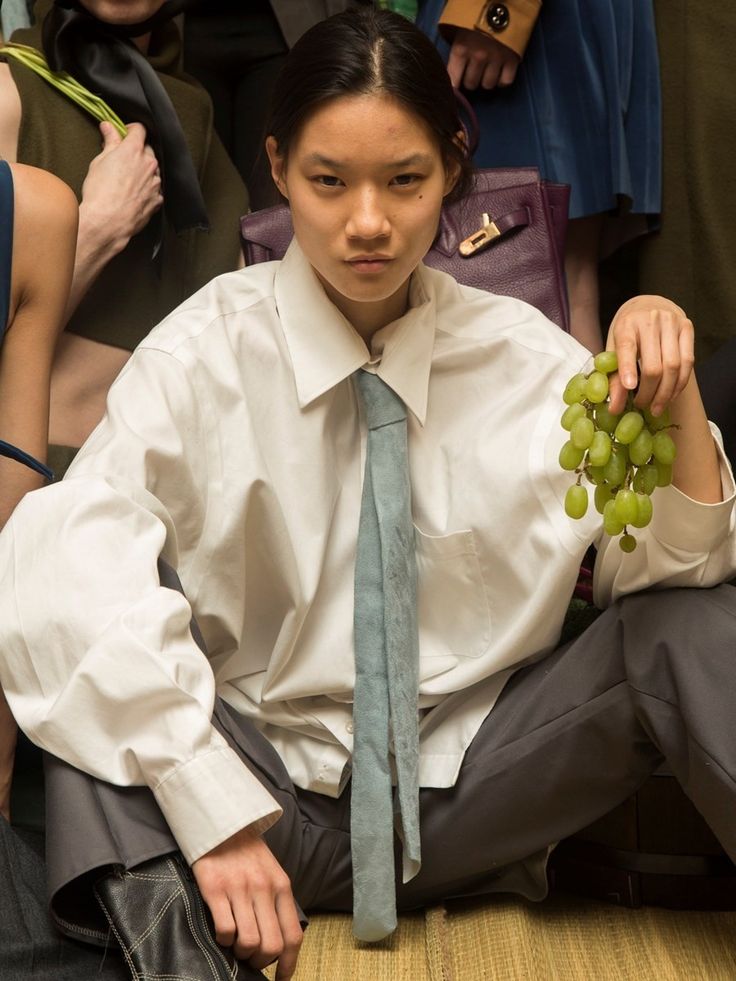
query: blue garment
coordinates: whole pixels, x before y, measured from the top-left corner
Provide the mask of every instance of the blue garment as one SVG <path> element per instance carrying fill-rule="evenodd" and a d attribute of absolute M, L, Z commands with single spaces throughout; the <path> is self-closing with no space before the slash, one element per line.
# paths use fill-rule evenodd
<path fill-rule="evenodd" d="M 629 199 L 623 210 L 654 216 L 660 211 L 661 185 L 661 103 L 654 17 L 651 0 L 550 0 L 544 3 L 514 83 L 507 88 L 466 93 L 478 117 L 481 138 L 474 159 L 480 167 L 536 166 L 544 178 L 571 184 L 570 217 L 578 217 L 606 212 L 619 207 L 619 195 Z M 421 0 L 417 23 L 432 39 L 446 60 L 450 46 L 438 35 L 437 24 L 444 0 Z"/>
<path fill-rule="evenodd" d="M 14 190 L 11 170 L 7 162 L 0 160 L 0 345 L 8 325 L 10 306 L 10 295 L 12 263 L 14 216 Z M 0 456 L 8 457 L 29 467 L 47 478 L 52 480 L 53 474 L 46 466 L 24 451 L 0 439 Z"/>

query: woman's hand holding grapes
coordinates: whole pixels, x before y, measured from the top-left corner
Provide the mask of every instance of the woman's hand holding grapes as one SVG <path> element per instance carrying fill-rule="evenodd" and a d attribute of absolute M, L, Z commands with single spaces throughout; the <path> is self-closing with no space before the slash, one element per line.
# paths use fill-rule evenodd
<path fill-rule="evenodd" d="M 633 404 L 640 409 L 649 408 L 654 416 L 658 416 L 686 387 L 692 375 L 694 363 L 694 331 L 692 323 L 680 307 L 663 297 L 646 295 L 636 297 L 624 304 L 614 317 L 609 330 L 606 348 L 616 352 L 618 361 L 618 374 L 611 379 L 610 408 L 613 413 L 620 413 L 625 406 L 627 391 L 636 391 Z"/>
<path fill-rule="evenodd" d="M 655 489 L 672 483 L 693 499 L 712 504 L 721 500 L 721 480 L 717 456 L 693 373 L 694 339 L 692 323 L 678 306 L 660 297 L 642 296 L 627 302 L 616 315 L 609 330 L 607 350 L 595 357 L 592 371 L 578 373 L 571 378 L 562 397 L 567 406 L 560 423 L 571 435 L 560 452 L 560 466 L 578 476 L 566 495 L 565 510 L 571 518 L 582 518 L 588 507 L 587 483 L 595 485 L 594 504 L 603 517 L 604 530 L 612 537 L 620 535 L 620 547 L 628 552 L 637 546 L 629 527 L 644 528 L 653 518 L 651 495 Z"/>

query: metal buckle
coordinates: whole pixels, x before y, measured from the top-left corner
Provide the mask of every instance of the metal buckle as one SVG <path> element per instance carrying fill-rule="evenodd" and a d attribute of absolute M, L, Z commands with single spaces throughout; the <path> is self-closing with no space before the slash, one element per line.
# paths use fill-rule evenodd
<path fill-rule="evenodd" d="M 492 221 L 487 213 L 482 213 L 483 226 L 479 230 L 468 237 L 461 242 L 458 249 L 461 255 L 467 257 L 475 254 L 485 248 L 493 241 L 502 234 L 494 222 Z"/>

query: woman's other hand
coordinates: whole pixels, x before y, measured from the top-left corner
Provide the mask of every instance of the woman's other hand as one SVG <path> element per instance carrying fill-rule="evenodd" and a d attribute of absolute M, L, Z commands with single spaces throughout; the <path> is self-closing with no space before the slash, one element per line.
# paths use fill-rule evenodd
<path fill-rule="evenodd" d="M 628 391 L 638 389 L 634 401 L 638 408 L 650 407 L 657 416 L 685 389 L 691 377 L 694 363 L 694 335 L 693 324 L 681 308 L 668 299 L 653 295 L 637 296 L 623 304 L 614 317 L 609 330 L 606 348 L 618 352 L 618 374 L 611 379 L 611 410 L 615 413 L 623 411 Z"/>
<path fill-rule="evenodd" d="M 145 128 L 140 124 L 133 123 L 128 126 L 127 136 L 122 138 L 112 124 L 104 122 L 99 125 L 103 140 L 102 151 L 91 161 L 82 189 L 82 201 L 80 207 L 80 238 L 87 234 L 103 251 L 115 254 L 125 248 L 131 237 L 141 231 L 163 203 L 159 165 L 151 148 L 146 142 Z"/>
<path fill-rule="evenodd" d="M 514 81 L 520 60 L 518 55 L 508 47 L 479 31 L 457 28 L 452 44 L 447 67 L 453 87 L 474 90 L 480 86 L 485 89 L 508 86 Z"/>

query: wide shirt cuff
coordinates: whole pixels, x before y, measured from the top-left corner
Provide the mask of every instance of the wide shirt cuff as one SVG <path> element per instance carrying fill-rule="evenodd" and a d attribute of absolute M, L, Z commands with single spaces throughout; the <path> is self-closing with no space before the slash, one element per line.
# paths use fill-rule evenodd
<path fill-rule="evenodd" d="M 168 824 L 187 862 L 191 864 L 241 829 L 248 826 L 257 834 L 261 834 L 273 825 L 282 814 L 282 809 L 271 795 L 231 748 L 226 746 L 197 757 L 180 766 L 152 790 Z"/>
<path fill-rule="evenodd" d="M 653 500 L 654 505 L 651 526 L 654 536 L 665 546 L 690 552 L 711 552 L 720 544 L 728 533 L 736 492 L 731 466 L 724 452 L 718 429 L 711 422 L 710 426 L 713 434 L 719 461 L 723 501 L 712 504 L 706 504 L 692 499 L 671 485 L 656 491 Z"/>

